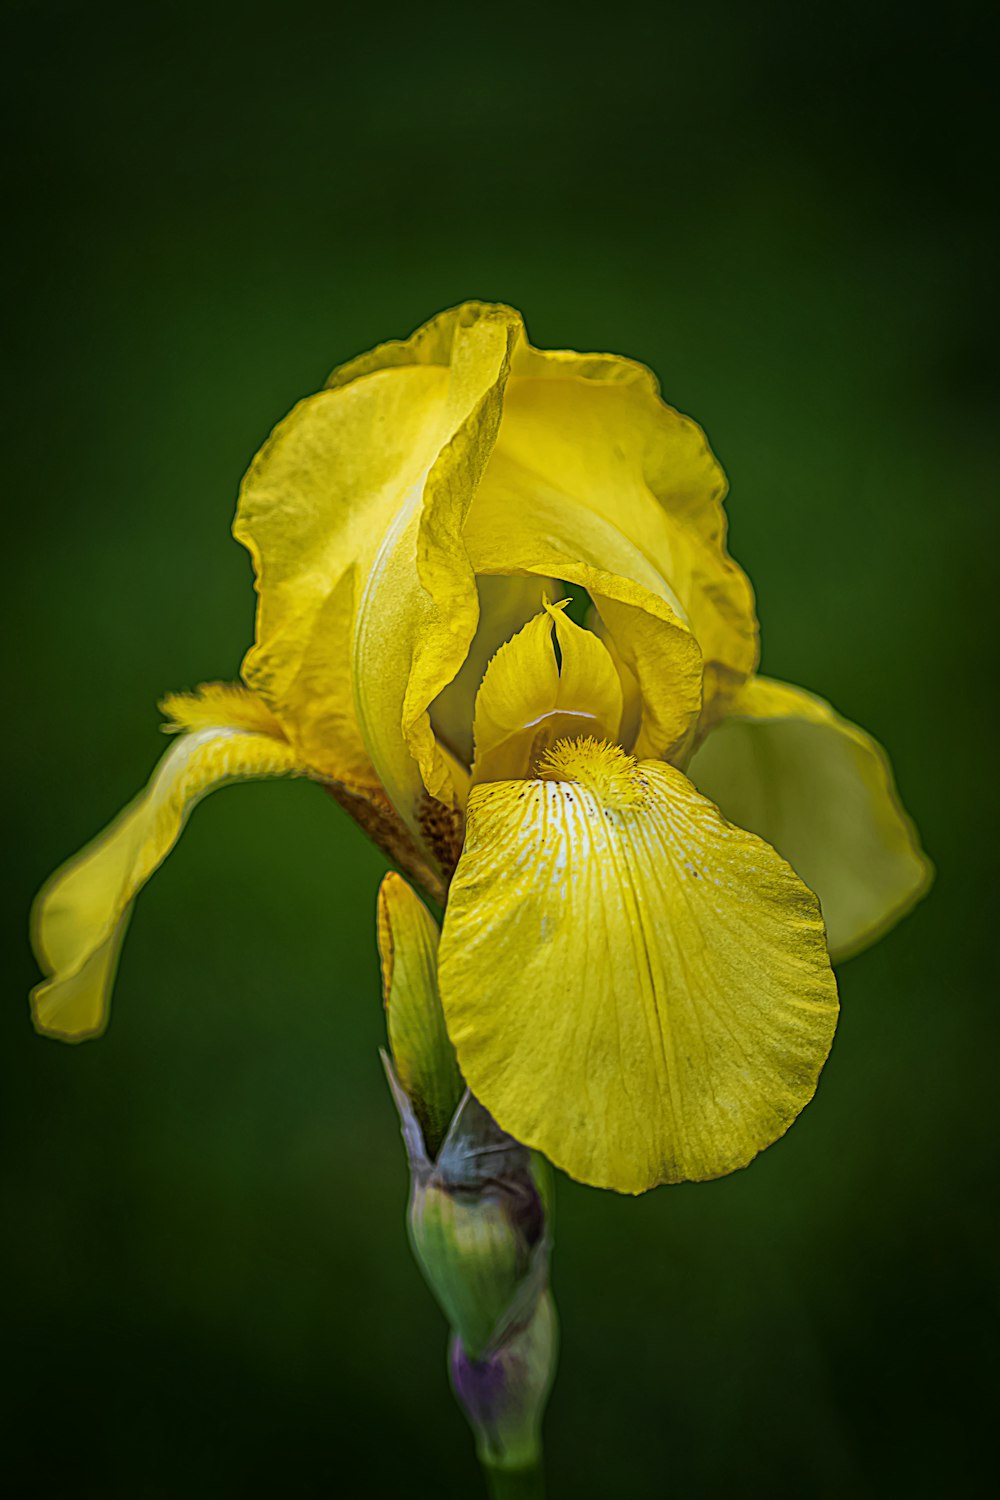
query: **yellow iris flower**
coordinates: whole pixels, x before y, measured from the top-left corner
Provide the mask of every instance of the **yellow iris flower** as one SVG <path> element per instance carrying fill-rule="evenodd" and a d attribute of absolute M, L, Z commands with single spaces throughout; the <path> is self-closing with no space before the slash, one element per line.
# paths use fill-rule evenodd
<path fill-rule="evenodd" d="M 711 1178 L 743 1165 L 783 1132 L 812 1095 L 835 1030 L 838 997 L 830 962 L 871 942 L 925 891 L 930 870 L 897 798 L 883 750 L 816 696 L 757 676 L 758 634 L 750 583 L 724 549 L 724 477 L 698 426 L 663 403 L 651 372 L 626 358 L 533 349 L 514 310 L 472 302 L 344 366 L 276 428 L 244 479 L 234 534 L 252 553 L 259 597 L 256 637 L 238 686 L 211 685 L 163 704 L 177 738 L 142 795 L 103 836 L 54 877 L 36 903 L 33 938 L 46 978 L 31 997 L 39 1030 L 75 1040 L 103 1030 L 118 950 L 134 896 L 172 846 L 194 801 L 232 778 L 303 774 L 324 783 L 405 872 L 447 907 L 435 970 L 449 1033 L 467 1084 L 505 1130 L 584 1182 L 634 1193 L 661 1182 Z"/>

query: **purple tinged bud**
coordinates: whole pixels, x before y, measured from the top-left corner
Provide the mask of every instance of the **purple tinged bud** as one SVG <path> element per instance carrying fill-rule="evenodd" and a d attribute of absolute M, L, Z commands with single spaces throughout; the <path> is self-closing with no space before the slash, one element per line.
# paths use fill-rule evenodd
<path fill-rule="evenodd" d="M 548 1288 L 550 1241 L 536 1157 L 501 1129 L 467 1089 L 434 1159 L 428 1152 L 418 1116 L 387 1058 L 383 1061 L 398 1110 L 411 1173 L 408 1227 L 414 1255 L 451 1328 L 450 1365 L 453 1389 L 474 1430 L 481 1461 L 495 1468 L 520 1469 L 535 1463 L 539 1457 L 541 1418 L 554 1375 L 557 1347 L 555 1310 Z"/>
<path fill-rule="evenodd" d="M 541 1442 L 541 1423 L 554 1376 L 557 1353 L 557 1325 L 551 1296 L 547 1290 L 539 1298 L 528 1323 L 512 1330 L 496 1349 L 479 1360 L 471 1359 L 457 1336 L 453 1336 L 450 1348 L 450 1368 L 454 1392 L 475 1433 L 479 1458 L 485 1466 L 502 1469 L 528 1469 L 538 1461 Z"/>

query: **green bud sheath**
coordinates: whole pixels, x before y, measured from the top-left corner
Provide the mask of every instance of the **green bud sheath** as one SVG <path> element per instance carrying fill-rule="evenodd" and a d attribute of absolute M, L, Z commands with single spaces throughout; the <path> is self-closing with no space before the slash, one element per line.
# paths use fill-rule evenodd
<path fill-rule="evenodd" d="M 378 938 L 382 967 L 383 992 L 390 1049 L 399 1082 L 411 1102 L 431 1157 L 437 1154 L 465 1088 L 447 1032 L 436 981 L 439 928 L 425 906 L 400 876 L 392 872 L 383 879 L 378 902 Z"/>
<path fill-rule="evenodd" d="M 414 1253 L 451 1326 L 470 1356 L 478 1359 L 500 1344 L 509 1329 L 525 1320 L 544 1287 L 549 1249 L 540 1197 L 532 1179 L 529 1153 L 502 1133 L 472 1096 L 467 1093 L 455 1116 L 437 1161 L 426 1172 L 411 1158 L 412 1185 L 408 1223 Z"/>

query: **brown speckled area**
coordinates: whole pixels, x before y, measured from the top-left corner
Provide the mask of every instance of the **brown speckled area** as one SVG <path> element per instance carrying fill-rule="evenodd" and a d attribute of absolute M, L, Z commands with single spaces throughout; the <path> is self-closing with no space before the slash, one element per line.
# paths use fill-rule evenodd
<path fill-rule="evenodd" d="M 381 789 L 371 788 L 364 791 L 355 791 L 338 782 L 323 782 L 324 788 L 355 821 L 367 835 L 403 872 L 409 876 L 437 902 L 443 904 L 446 898 L 447 881 L 452 875 L 457 858 L 447 865 L 447 880 L 442 880 L 441 875 L 427 862 L 410 833 Z"/>
<path fill-rule="evenodd" d="M 427 843 L 442 869 L 446 888 L 452 877 L 461 853 L 464 835 L 464 819 L 459 809 L 450 808 L 425 792 L 419 809 L 418 820 Z"/>

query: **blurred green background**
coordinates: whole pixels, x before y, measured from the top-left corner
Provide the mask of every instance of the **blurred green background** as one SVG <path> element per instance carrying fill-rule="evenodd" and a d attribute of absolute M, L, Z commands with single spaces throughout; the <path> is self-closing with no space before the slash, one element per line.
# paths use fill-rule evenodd
<path fill-rule="evenodd" d="M 547 1428 L 553 1498 L 969 1494 L 993 1399 L 996 978 L 984 816 L 994 769 L 987 636 L 998 529 L 991 205 L 996 190 L 986 6 L 794 5 L 410 7 L 39 4 L 5 5 L 11 371 L 6 413 L 6 951 L 3 1053 L 4 1472 L 20 1496 L 477 1495 L 471 1441 L 445 1387 L 443 1323 L 405 1247 L 403 1155 L 376 1053 L 382 1034 L 372 911 L 383 862 L 331 801 L 306 783 L 239 786 L 206 802 L 136 908 L 106 1039 L 74 1049 L 34 1037 L 27 1018 L 27 909 L 35 887 L 137 791 L 162 747 L 155 702 L 164 691 L 235 673 L 253 625 L 249 561 L 227 535 L 239 476 L 273 423 L 338 362 L 468 296 L 521 306 L 536 344 L 627 351 L 657 369 L 669 400 L 700 419 L 731 478 L 731 546 L 758 588 L 766 671 L 817 689 L 883 739 L 939 875 L 930 899 L 876 949 L 842 968 L 843 1024 L 816 1100 L 786 1138 L 736 1177 L 623 1200 L 560 1181 L 555 1270 L 564 1352 Z"/>

